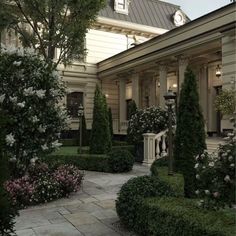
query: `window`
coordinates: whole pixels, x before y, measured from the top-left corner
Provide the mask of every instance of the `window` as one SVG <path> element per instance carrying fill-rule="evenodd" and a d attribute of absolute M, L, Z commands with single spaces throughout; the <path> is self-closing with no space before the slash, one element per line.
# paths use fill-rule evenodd
<path fill-rule="evenodd" d="M 114 10 L 118 13 L 124 14 L 128 15 L 128 10 L 129 0 L 114 0 Z"/>
<path fill-rule="evenodd" d="M 73 92 L 67 95 L 67 108 L 69 115 L 73 118 L 78 118 L 78 109 L 80 104 L 84 105 L 83 104 L 83 93 L 81 92 Z"/>

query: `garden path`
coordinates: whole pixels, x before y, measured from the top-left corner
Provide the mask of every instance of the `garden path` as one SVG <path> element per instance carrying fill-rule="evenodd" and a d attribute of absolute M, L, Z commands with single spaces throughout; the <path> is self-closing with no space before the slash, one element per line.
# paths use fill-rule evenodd
<path fill-rule="evenodd" d="M 16 218 L 16 225 L 15 225 L 17 236 L 120 236 L 118 235 L 130 236 L 135 234 L 126 231 L 119 223 L 119 219 L 116 213 L 115 206 L 115 199 L 117 198 L 117 194 L 123 184 L 129 179 L 133 177 L 149 174 L 149 168 L 141 165 L 135 165 L 132 171 L 128 173 L 119 174 L 115 174 L 96 172 L 86 171 L 83 185 L 80 191 L 71 195 L 70 198 L 66 198 L 38 206 L 31 207 L 20 211 L 20 216 Z"/>

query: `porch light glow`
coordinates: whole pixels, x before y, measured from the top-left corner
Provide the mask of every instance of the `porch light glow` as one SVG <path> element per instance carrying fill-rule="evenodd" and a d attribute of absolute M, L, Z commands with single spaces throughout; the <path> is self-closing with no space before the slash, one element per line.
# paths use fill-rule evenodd
<path fill-rule="evenodd" d="M 105 94 L 105 97 L 108 98 L 110 96 L 107 94 Z"/>
<path fill-rule="evenodd" d="M 216 77 L 218 77 L 218 79 L 221 75 L 221 69 L 219 65 L 217 65 L 216 70 Z"/>
<path fill-rule="evenodd" d="M 177 84 L 173 84 L 173 88 L 177 88 Z"/>

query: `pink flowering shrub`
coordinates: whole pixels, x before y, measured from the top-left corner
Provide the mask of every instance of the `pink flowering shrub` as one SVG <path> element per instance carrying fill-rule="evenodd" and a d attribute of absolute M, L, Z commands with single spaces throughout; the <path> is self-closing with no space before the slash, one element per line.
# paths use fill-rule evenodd
<path fill-rule="evenodd" d="M 58 167 L 53 174 L 54 179 L 58 182 L 63 193 L 63 195 L 66 195 L 66 197 L 69 193 L 78 191 L 80 188 L 83 177 L 83 175 L 79 170 L 78 168 L 72 165 L 62 165 Z"/>
<path fill-rule="evenodd" d="M 32 182 L 29 176 L 24 176 L 24 177 L 13 180 L 6 181 L 4 186 L 9 195 L 12 200 L 14 205 L 18 205 L 20 207 L 24 207 L 25 205 L 29 205 L 33 204 L 33 200 L 36 189 L 35 182 Z"/>
<path fill-rule="evenodd" d="M 75 192 L 79 190 L 83 177 L 83 175 L 77 167 L 70 165 L 63 165 L 59 166 L 56 170 L 50 170 L 46 163 L 39 163 L 29 166 L 28 173 L 27 175 L 17 179 L 9 180 L 4 184 L 5 188 L 13 202 L 13 203 L 21 208 L 25 207 L 25 206 L 48 202 L 65 196 L 69 196 L 70 192 Z"/>
<path fill-rule="evenodd" d="M 209 208 L 218 209 L 227 206 L 231 207 L 235 202 L 236 179 L 235 178 L 236 146 L 236 142 L 235 135 L 231 134 L 226 144 L 220 145 L 217 153 L 210 155 L 206 152 L 196 158 L 197 162 L 195 166 L 196 172 L 196 176 L 198 188 L 195 192 L 202 199 L 199 204 L 200 205 L 205 208 Z"/>

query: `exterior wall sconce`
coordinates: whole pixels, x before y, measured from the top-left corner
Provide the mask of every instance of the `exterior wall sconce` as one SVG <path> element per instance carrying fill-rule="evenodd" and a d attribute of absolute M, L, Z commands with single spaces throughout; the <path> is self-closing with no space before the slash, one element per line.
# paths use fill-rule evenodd
<path fill-rule="evenodd" d="M 222 75 L 221 70 L 221 69 L 219 65 L 217 65 L 216 70 L 216 76 L 217 78 L 221 77 L 221 73 Z"/>
<path fill-rule="evenodd" d="M 177 88 L 177 84 L 173 84 L 173 88 Z"/>

